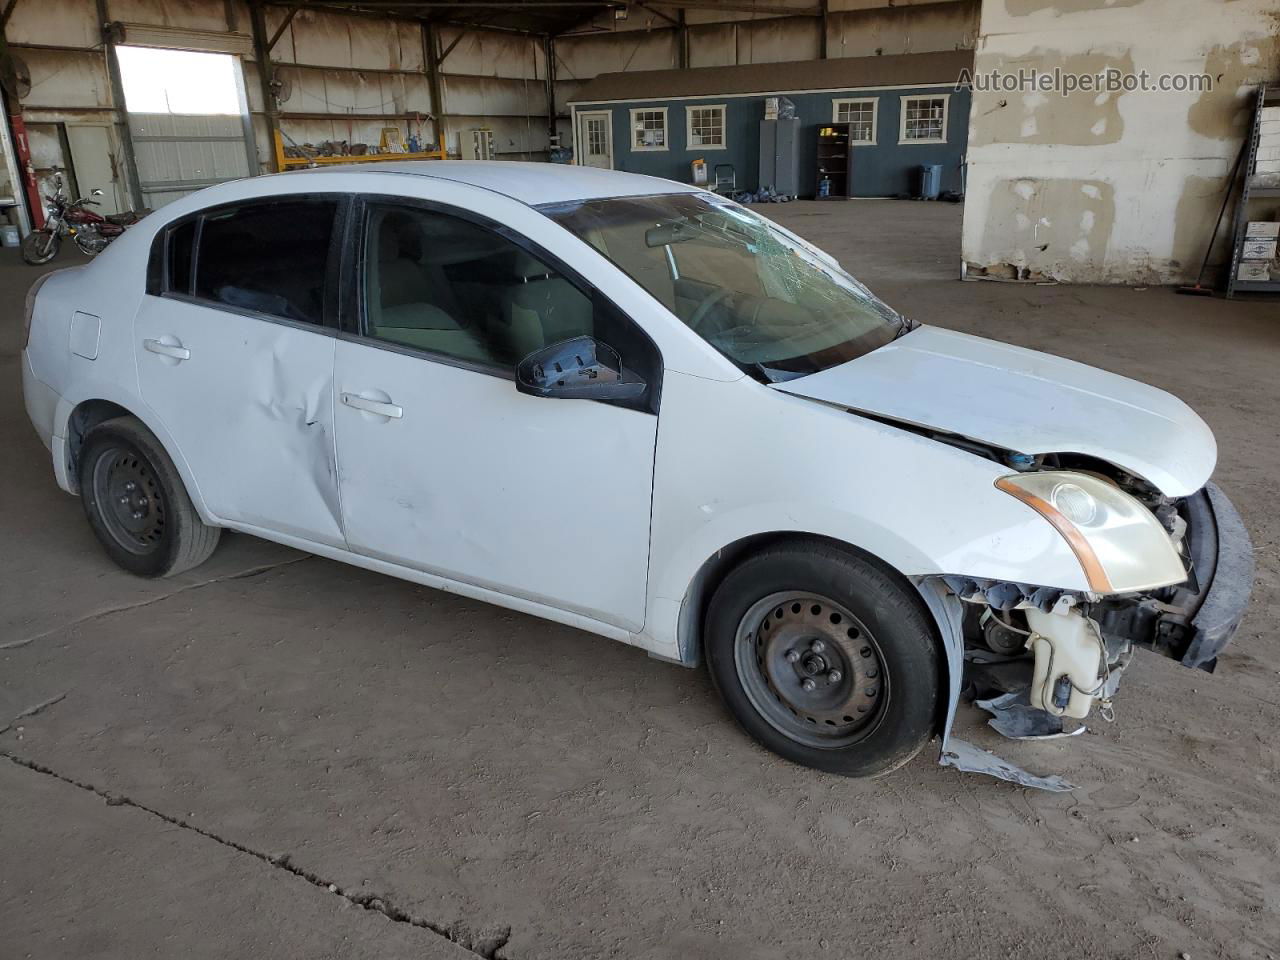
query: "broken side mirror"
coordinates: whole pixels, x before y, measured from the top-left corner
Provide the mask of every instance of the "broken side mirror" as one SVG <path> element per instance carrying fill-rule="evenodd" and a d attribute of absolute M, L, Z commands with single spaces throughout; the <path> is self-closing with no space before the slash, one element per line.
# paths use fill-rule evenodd
<path fill-rule="evenodd" d="M 648 385 L 639 375 L 623 366 L 620 356 L 614 349 L 590 336 L 580 336 L 537 350 L 526 357 L 516 366 L 516 387 L 519 392 L 547 398 L 603 400 L 636 400 L 644 395 Z"/>

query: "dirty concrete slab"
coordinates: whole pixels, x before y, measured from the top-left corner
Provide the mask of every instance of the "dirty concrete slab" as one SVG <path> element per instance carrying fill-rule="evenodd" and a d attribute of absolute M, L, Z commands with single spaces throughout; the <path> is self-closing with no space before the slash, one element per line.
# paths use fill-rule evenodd
<path fill-rule="evenodd" d="M 1085 957 L 1266 956 L 1280 941 L 1279 754 L 1270 735 L 1280 721 L 1276 522 L 1270 491 L 1280 456 L 1270 416 L 1280 389 L 1267 371 L 1280 343 L 1275 307 L 1178 298 L 1167 292 L 957 283 L 958 207 L 882 202 L 764 208 L 839 257 L 912 317 L 1054 351 L 1174 389 L 1210 419 L 1223 451 L 1219 478 L 1245 514 L 1259 552 L 1255 607 L 1214 677 L 1145 655 L 1127 676 L 1115 723 L 1063 744 L 1003 744 L 967 711 L 964 734 L 1035 770 L 1059 772 L 1082 787 L 1072 795 L 1039 794 L 937 768 L 933 750 L 883 782 L 846 781 L 787 765 L 746 741 L 718 706 L 702 672 L 685 671 L 590 635 L 316 558 L 214 583 L 116 613 L 57 609 L 82 585 L 110 575 L 70 498 L 56 492 L 37 457 L 17 480 L 47 487 L 48 501 L 16 511 L 0 496 L 0 532 L 48 527 L 48 537 L 24 540 L 27 561 L 60 572 L 56 585 L 22 574 L 24 559 L 7 550 L 4 615 L 49 623 L 40 640 L 0 652 L 1 727 L 18 710 L 67 695 L 0 736 L 0 747 L 79 781 L 128 796 L 268 857 L 278 856 L 344 887 L 356 885 L 442 927 L 511 931 L 499 957 L 691 956 L 784 957 L 847 956 L 871 950 L 893 957 L 1059 955 L 1065 948 Z M 82 862 L 61 860 L 54 871 L 64 897 L 90 890 L 102 850 L 87 844 Z M 43 451 L 21 417 L 0 421 L 3 449 Z M 0 328 L 20 323 L 7 269 L 0 290 Z M 72 816 L 63 802 L 36 801 L 45 817 Z M 288 878 L 267 873 L 247 885 L 265 891 Z M 87 907 L 107 927 L 131 916 Z M 7 366 L 0 390 L 18 396 Z M 13 472 L 0 476 L 0 493 L 12 493 Z"/>
<path fill-rule="evenodd" d="M 174 826 L 114 796 L 111 801 L 75 785 L 0 758 L 0 837 L 0 933 L 6 958 L 63 958 L 164 956 L 189 958 L 262 957 L 357 958 L 413 957 L 425 960 L 475 960 L 476 955 L 434 932 L 392 920 L 205 836 Z"/>

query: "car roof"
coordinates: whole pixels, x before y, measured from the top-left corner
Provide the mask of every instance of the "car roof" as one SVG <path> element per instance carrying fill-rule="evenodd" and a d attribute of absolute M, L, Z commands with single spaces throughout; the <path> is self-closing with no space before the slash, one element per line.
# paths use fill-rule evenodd
<path fill-rule="evenodd" d="M 427 177 L 467 184 L 500 193 L 532 206 L 601 198 L 698 192 L 700 188 L 661 178 L 583 166 L 539 162 L 422 160 L 398 162 L 381 162 L 366 170 L 355 164 L 333 164 L 304 171 L 307 176 L 325 173 L 387 173 Z"/>

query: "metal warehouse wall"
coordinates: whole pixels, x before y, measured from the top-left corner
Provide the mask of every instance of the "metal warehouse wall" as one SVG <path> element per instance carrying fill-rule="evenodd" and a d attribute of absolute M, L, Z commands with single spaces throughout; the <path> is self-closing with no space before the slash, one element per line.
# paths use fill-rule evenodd
<path fill-rule="evenodd" d="M 962 251 L 969 268 L 1009 276 L 1017 270 L 1077 283 L 1171 283 L 1195 277 L 1250 115 L 1251 95 L 1259 82 L 1276 82 L 1280 63 L 1276 0 L 1235 0 L 1226 4 L 1192 0 L 1136 0 L 1104 6 L 1092 0 L 987 0 L 982 11 L 982 34 L 975 61 L 976 77 L 994 69 L 1013 72 L 1026 67 L 1091 75 L 1109 67 L 1128 74 L 1207 74 L 1214 82 L 1210 91 L 1093 93 L 975 92 Z"/>
<path fill-rule="evenodd" d="M 854 196 L 866 197 L 909 195 L 913 190 L 912 175 L 921 164 L 942 165 L 942 191 L 962 191 L 962 165 L 968 133 L 970 92 L 932 86 L 868 90 L 855 88 L 836 92 L 783 92 L 793 101 L 800 124 L 800 196 L 813 196 L 816 190 L 816 131 L 833 121 L 832 99 L 836 97 L 878 98 L 877 143 L 853 146 Z M 677 100 L 641 100 L 606 104 L 576 103 L 578 111 L 611 110 L 615 169 L 690 182 L 692 160 L 704 158 L 713 177 L 716 164 L 732 164 L 738 188 L 752 190 L 761 186 L 759 175 L 759 125 L 764 116 L 765 97 L 755 95 Z M 927 95 L 950 94 L 945 143 L 899 144 L 900 96 Z M 687 148 L 686 109 L 705 104 L 726 106 L 725 149 Z M 630 139 L 629 109 L 667 106 L 668 151 L 633 151 Z"/>
<path fill-rule="evenodd" d="M 482 125 L 494 129 L 498 154 L 516 158 L 545 158 L 548 147 L 547 42 L 541 37 L 439 26 L 432 32 L 421 21 L 303 9 L 293 15 L 270 54 L 275 79 L 283 82 L 278 121 L 281 130 L 297 143 L 343 140 L 377 144 L 383 127 L 396 126 L 433 144 L 438 133 L 432 116 L 443 115 L 450 150 L 457 152 L 459 131 Z M 123 21 L 127 39 L 138 25 L 208 34 L 221 35 L 246 48 L 240 55 L 260 169 L 273 170 L 274 152 L 263 104 L 263 87 L 253 51 L 251 10 L 238 0 L 106 0 L 100 5 L 94 0 L 17 0 L 4 32 L 9 46 L 31 69 L 31 91 L 18 105 L 29 131 L 34 164 L 39 174 L 71 166 L 64 124 L 115 124 L 110 148 L 121 185 L 127 182 L 121 112 L 117 109 L 99 24 Z M 443 56 L 439 76 L 440 106 L 434 103 L 428 57 L 432 42 Z M 289 12 L 287 7 L 265 8 L 265 36 L 274 36 Z M 209 35 L 173 39 L 175 48 L 206 49 Z M 117 206 L 128 206 L 131 198 L 121 195 Z"/>

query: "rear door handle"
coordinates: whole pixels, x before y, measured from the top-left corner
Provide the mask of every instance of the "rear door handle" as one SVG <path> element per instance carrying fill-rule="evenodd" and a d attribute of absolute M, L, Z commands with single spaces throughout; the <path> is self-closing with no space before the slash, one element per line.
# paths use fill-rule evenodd
<path fill-rule="evenodd" d="M 156 354 L 179 360 L 185 360 L 190 358 L 190 350 L 178 344 L 170 344 L 154 339 L 146 339 L 143 343 L 145 349 Z"/>
<path fill-rule="evenodd" d="M 340 399 L 344 405 L 380 416 L 395 419 L 403 418 L 403 409 L 399 406 L 392 403 L 369 399 L 353 393 L 343 392 Z"/>

